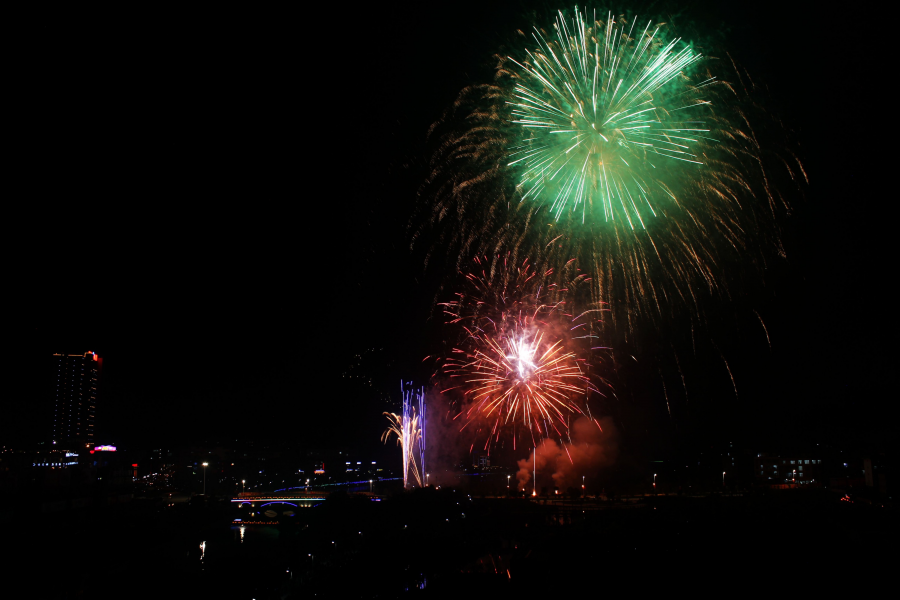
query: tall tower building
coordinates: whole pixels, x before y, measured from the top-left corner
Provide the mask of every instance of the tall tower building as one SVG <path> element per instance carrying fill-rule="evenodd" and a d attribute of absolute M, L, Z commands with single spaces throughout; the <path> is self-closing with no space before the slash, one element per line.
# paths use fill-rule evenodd
<path fill-rule="evenodd" d="M 94 444 L 94 434 L 96 407 L 102 360 L 97 354 L 90 351 L 82 355 L 74 354 L 54 354 L 52 379 L 55 385 L 52 390 L 53 408 L 52 442 L 57 448 L 68 447 L 83 447 Z"/>

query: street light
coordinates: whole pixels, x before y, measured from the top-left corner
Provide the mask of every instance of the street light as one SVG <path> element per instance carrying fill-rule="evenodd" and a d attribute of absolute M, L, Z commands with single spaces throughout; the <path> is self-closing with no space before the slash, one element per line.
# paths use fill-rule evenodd
<path fill-rule="evenodd" d="M 511 475 L 507 475 L 507 496 L 509 496 L 510 482 Z"/>
<path fill-rule="evenodd" d="M 725 484 L 725 478 L 726 472 L 723 471 L 722 475 L 723 477 L 723 488 Z"/>
<path fill-rule="evenodd" d="M 244 494 L 245 484 L 245 480 L 242 480 L 242 495 Z"/>
<path fill-rule="evenodd" d="M 208 465 L 207 461 L 201 464 L 204 468 L 203 472 L 204 476 L 203 481 L 203 494 L 205 497 L 205 482 L 206 468 Z"/>

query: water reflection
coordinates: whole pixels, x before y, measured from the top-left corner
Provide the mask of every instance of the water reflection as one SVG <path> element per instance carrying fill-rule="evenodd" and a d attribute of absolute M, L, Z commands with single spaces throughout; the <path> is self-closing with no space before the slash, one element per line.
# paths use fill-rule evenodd
<path fill-rule="evenodd" d="M 277 527 L 265 526 L 236 524 L 230 527 L 232 535 L 231 538 L 235 544 L 242 544 L 246 543 L 252 545 L 260 542 L 267 543 L 280 537 Z M 217 548 L 217 553 L 221 550 Z"/>

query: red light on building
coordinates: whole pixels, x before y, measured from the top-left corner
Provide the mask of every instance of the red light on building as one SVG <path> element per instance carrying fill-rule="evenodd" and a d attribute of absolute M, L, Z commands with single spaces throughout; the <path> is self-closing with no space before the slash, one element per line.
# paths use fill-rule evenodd
<path fill-rule="evenodd" d="M 137 466 L 138 468 L 138 464 L 137 463 L 133 463 L 131 466 L 136 468 Z"/>

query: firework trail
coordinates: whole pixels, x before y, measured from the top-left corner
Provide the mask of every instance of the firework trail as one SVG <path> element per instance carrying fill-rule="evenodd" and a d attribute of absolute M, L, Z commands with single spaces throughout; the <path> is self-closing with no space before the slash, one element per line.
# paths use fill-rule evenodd
<path fill-rule="evenodd" d="M 404 489 L 410 486 L 410 475 L 420 487 L 423 487 L 423 477 L 425 466 L 425 410 L 424 387 L 417 390 L 406 390 L 401 383 L 402 403 L 402 410 L 400 415 L 387 412 L 383 413 L 388 419 L 390 424 L 388 428 L 382 435 L 382 441 L 386 443 L 392 435 L 396 436 L 397 443 L 401 448 Z"/>
<path fill-rule="evenodd" d="M 420 388 L 415 394 L 417 402 L 418 414 L 418 420 L 419 438 L 418 442 L 419 454 L 419 472 L 421 476 L 418 481 L 421 488 L 426 472 L 426 463 L 425 459 L 426 453 L 426 424 L 425 397 L 424 388 Z M 406 402 L 404 410 L 408 411 L 408 407 L 411 402 Z"/>
<path fill-rule="evenodd" d="M 783 255 L 777 219 L 790 210 L 781 189 L 798 188 L 807 178 L 782 129 L 755 101 L 755 87 L 746 84 L 732 61 L 705 56 L 694 46 L 670 34 L 663 24 L 578 10 L 559 14 L 550 29 L 535 28 L 516 50 L 498 58 L 495 83 L 465 89 L 446 117 L 432 128 L 431 137 L 438 144 L 423 191 L 431 217 L 426 220 L 437 234 L 434 248 L 450 248 L 459 267 L 470 256 L 496 253 L 498 247 L 514 248 L 513 261 L 529 256 L 558 267 L 574 256 L 591 277 L 591 302 L 608 304 L 612 313 L 603 323 L 632 333 L 641 319 L 657 320 L 684 306 L 700 317 L 704 297 L 732 293 L 741 286 L 742 271 L 728 267 L 749 264 L 762 273 L 769 248 Z"/>
<path fill-rule="evenodd" d="M 461 341 L 442 365 L 442 371 L 451 383 L 441 392 L 457 391 L 464 397 L 457 418 L 462 417 L 462 430 L 472 425 L 486 433 L 484 447 L 488 451 L 504 432 L 512 435 L 514 446 L 518 431 L 526 434 L 533 442 L 554 435 L 561 438 L 567 435 L 572 416 L 591 415 L 587 400 L 590 392 L 600 393 L 590 377 L 590 350 L 605 350 L 598 345 L 590 345 L 599 338 L 595 332 L 597 310 L 588 310 L 576 315 L 568 312 L 565 297 L 586 279 L 581 273 L 566 288 L 552 282 L 553 270 L 539 272 L 527 263 L 514 267 L 501 259 L 490 276 L 492 262 L 485 258 L 474 261 L 481 271 L 467 274 L 467 292 L 457 294 L 457 300 L 441 304 L 450 324 L 462 331 Z"/>

